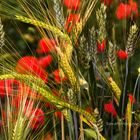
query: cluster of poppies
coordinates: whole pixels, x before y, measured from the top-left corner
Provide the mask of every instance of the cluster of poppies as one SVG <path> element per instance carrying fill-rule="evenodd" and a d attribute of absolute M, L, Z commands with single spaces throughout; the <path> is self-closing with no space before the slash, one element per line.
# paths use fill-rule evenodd
<path fill-rule="evenodd" d="M 39 42 L 39 48 L 37 48 L 36 52 L 40 55 L 45 54 L 45 56 L 43 57 L 39 57 L 39 58 L 32 56 L 25 56 L 18 60 L 16 67 L 16 71 L 19 73 L 24 74 L 31 74 L 41 78 L 41 79 L 47 83 L 48 81 L 48 75 L 53 75 L 54 79 L 54 81 L 58 84 L 59 84 L 66 79 L 65 75 L 64 77 L 59 76 L 62 75 L 59 73 L 61 73 L 59 69 L 54 70 L 51 74 L 48 74 L 47 71 L 47 67 L 51 65 L 53 61 L 53 58 L 51 54 L 48 53 L 53 52 L 57 51 L 56 50 L 56 44 L 55 40 L 46 38 L 42 38 Z"/>
<path fill-rule="evenodd" d="M 18 113 L 21 106 L 22 105 L 24 109 L 24 115 L 27 119 L 28 121 L 30 118 L 30 126 L 32 129 L 36 129 L 43 125 L 45 121 L 45 117 L 44 113 L 42 109 L 38 107 L 34 107 L 35 102 L 36 98 L 41 99 L 43 98 L 28 86 L 24 84 L 17 80 L 9 79 L 7 80 L 0 80 L 0 97 L 3 98 L 7 96 L 11 98 L 12 99 L 10 103 L 15 113 Z M 67 79 L 63 73 L 63 77 L 62 78 L 61 70 L 57 69 L 53 71 L 49 74 L 47 71 L 47 67 L 51 65 L 53 62 L 53 58 L 51 54 L 51 52 L 55 52 L 56 50 L 55 48 L 56 44 L 55 40 L 46 38 L 42 38 L 39 42 L 39 46 L 36 50 L 37 54 L 44 56 L 38 58 L 34 56 L 25 56 L 19 59 L 17 62 L 15 69 L 17 73 L 24 74 L 30 74 L 40 78 L 47 84 L 48 82 L 48 75 L 52 75 L 55 83 L 58 85 L 62 82 Z M 58 111 L 54 114 L 57 118 L 61 118 L 61 112 Z M 8 114 L 3 110 L 2 109 L 2 114 L 3 118 L 6 118 L 6 114 Z M 24 99 L 22 98 L 26 96 L 26 102 L 24 105 L 22 104 Z M 48 103 L 47 105 L 46 103 L 46 107 L 50 108 L 52 105 Z M 55 91 L 55 95 L 58 96 L 58 93 L 57 95 Z"/>
<path fill-rule="evenodd" d="M 129 0 L 129 3 L 125 3 L 121 2 L 118 6 L 116 11 L 116 15 L 117 19 L 122 20 L 130 17 L 133 16 L 137 17 L 139 15 L 138 12 L 138 7 L 137 3 L 132 0 Z"/>

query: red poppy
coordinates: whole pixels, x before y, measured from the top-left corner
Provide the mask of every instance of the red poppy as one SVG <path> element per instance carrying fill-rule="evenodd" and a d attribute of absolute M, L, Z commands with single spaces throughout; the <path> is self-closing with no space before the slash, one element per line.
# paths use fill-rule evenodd
<path fill-rule="evenodd" d="M 55 113 L 55 117 L 61 120 L 62 116 L 62 112 L 58 111 L 56 112 Z"/>
<path fill-rule="evenodd" d="M 119 59 L 124 60 L 128 58 L 128 55 L 126 51 L 120 50 L 117 52 L 117 54 L 119 58 Z"/>
<path fill-rule="evenodd" d="M 128 97 L 131 103 L 131 104 L 136 103 L 136 99 L 135 98 L 132 94 L 128 94 Z"/>
<path fill-rule="evenodd" d="M 59 69 L 57 69 L 51 74 L 53 74 L 55 82 L 58 84 L 59 84 L 67 79 L 63 74 L 61 77 L 61 73 Z"/>
<path fill-rule="evenodd" d="M 17 72 L 24 74 L 26 74 L 30 73 L 39 77 L 46 82 L 47 82 L 47 72 L 46 74 L 45 70 L 42 69 L 39 65 L 37 58 L 36 58 L 32 56 L 24 56 L 26 57 L 22 57 L 17 63 L 17 64 L 16 68 Z"/>
<path fill-rule="evenodd" d="M 101 43 L 97 43 L 97 50 L 99 53 L 103 53 L 105 49 L 106 44 L 106 40 L 105 40 Z"/>
<path fill-rule="evenodd" d="M 113 115 L 115 118 L 117 115 L 117 113 L 114 107 L 112 102 L 111 101 L 108 103 L 104 104 L 104 110 L 109 113 Z"/>
<path fill-rule="evenodd" d="M 132 0 L 129 0 L 129 3 L 131 7 L 131 14 L 136 15 L 134 16 L 138 16 L 138 7 L 137 3 Z"/>
<path fill-rule="evenodd" d="M 39 58 L 38 61 L 39 65 L 43 68 L 47 68 L 51 63 L 53 60 L 52 56 L 50 55 L 48 55 L 42 58 Z"/>
<path fill-rule="evenodd" d="M 112 4 L 113 0 L 101 0 L 101 2 L 102 2 L 106 5 L 108 6 Z"/>
<path fill-rule="evenodd" d="M 36 100 L 37 94 L 34 94 L 36 93 L 32 91 L 34 90 L 30 90 L 32 89 L 24 84 L 20 84 L 20 90 L 18 90 L 18 94 L 15 96 L 13 96 L 12 100 L 11 105 L 17 109 L 19 108 L 23 101 L 24 100 L 26 100 L 25 105 L 25 109 L 24 107 L 25 110 L 23 111 L 26 111 L 26 109 L 29 105 L 29 103 L 31 108 L 31 102 L 33 106 L 33 101 L 31 100 L 27 100 L 28 96 L 30 99 L 30 96 L 32 100 L 33 99 L 35 98 Z"/>
<path fill-rule="evenodd" d="M 73 28 L 76 24 L 76 23 L 80 21 L 80 14 L 73 14 L 71 13 L 68 17 L 65 24 L 65 28 L 68 32 L 69 34 L 71 32 Z"/>
<path fill-rule="evenodd" d="M 32 119 L 31 122 L 30 126 L 31 126 L 32 129 L 36 129 L 40 127 L 41 126 L 43 126 L 45 122 L 45 118 L 44 113 L 42 110 L 43 109 L 37 108 L 36 108 L 31 111 L 31 115 L 26 117 L 31 117 L 28 119 Z"/>
<path fill-rule="evenodd" d="M 0 80 L 0 97 L 4 97 L 5 95 L 5 80 Z"/>
<path fill-rule="evenodd" d="M 69 9 L 77 10 L 80 6 L 80 0 L 63 0 L 64 5 Z"/>
<path fill-rule="evenodd" d="M 121 2 L 117 8 L 116 13 L 116 15 L 117 19 L 121 20 L 127 18 L 131 15 L 131 6 L 129 4 L 125 4 Z"/>
<path fill-rule="evenodd" d="M 56 41 L 54 39 L 42 38 L 39 42 L 39 48 L 37 48 L 36 52 L 37 50 L 37 53 L 41 54 L 55 51 L 56 50 L 55 45 L 56 47 Z"/>
<path fill-rule="evenodd" d="M 5 110 L 1 110 L 1 113 L 2 121 L 5 122 L 7 121 L 7 112 Z"/>
<path fill-rule="evenodd" d="M 0 80 L 0 96 L 3 97 L 6 95 L 12 95 L 13 92 L 17 92 L 18 91 L 20 87 L 19 86 L 19 81 L 11 79 L 7 80 Z"/>
<path fill-rule="evenodd" d="M 12 107 L 16 108 L 17 110 L 20 106 L 21 101 L 21 97 L 19 96 L 15 96 L 14 98 L 13 96 L 11 103 Z"/>

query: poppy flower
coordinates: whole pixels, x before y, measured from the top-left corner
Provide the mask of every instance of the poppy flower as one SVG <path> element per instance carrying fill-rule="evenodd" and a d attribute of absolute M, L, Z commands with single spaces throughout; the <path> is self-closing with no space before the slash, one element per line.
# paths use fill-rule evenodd
<path fill-rule="evenodd" d="M 80 7 L 80 0 L 63 0 L 64 5 L 69 9 L 76 10 Z"/>
<path fill-rule="evenodd" d="M 62 112 L 58 111 L 56 112 L 55 113 L 55 117 L 61 120 L 62 114 Z"/>
<path fill-rule="evenodd" d="M 131 6 L 129 4 L 125 4 L 121 2 L 117 8 L 116 13 L 116 15 L 117 19 L 121 20 L 127 18 L 131 15 Z"/>
<path fill-rule="evenodd" d="M 136 103 L 136 99 L 135 98 L 132 94 L 128 94 L 128 97 L 131 104 Z"/>
<path fill-rule="evenodd" d="M 67 19 L 65 24 L 65 28 L 69 34 L 71 32 L 73 28 L 76 24 L 76 23 L 80 21 L 80 14 L 74 14 L 70 13 Z"/>
<path fill-rule="evenodd" d="M 37 58 L 36 58 L 32 56 L 27 56 L 23 57 L 20 59 L 19 60 L 17 63 L 16 67 L 16 71 L 22 74 L 28 74 L 30 73 L 39 77 L 46 82 L 47 82 L 47 73 L 39 66 L 39 62 L 38 62 Z"/>
<path fill-rule="evenodd" d="M 48 55 L 42 58 L 39 58 L 38 61 L 39 65 L 43 68 L 45 69 L 46 68 L 50 65 L 53 60 L 52 56 L 50 55 Z"/>
<path fill-rule="evenodd" d="M 32 120 L 31 121 L 30 125 L 32 129 L 36 129 L 40 127 L 41 126 L 43 126 L 45 122 L 45 118 L 44 113 L 42 110 L 43 109 L 37 108 L 36 108 L 31 111 L 31 115 L 26 117 L 30 117 L 28 118 Z"/>
<path fill-rule="evenodd" d="M 126 51 L 121 50 L 120 49 L 117 53 L 119 59 L 124 60 L 126 60 L 128 57 L 128 55 Z"/>
<path fill-rule="evenodd" d="M 1 110 L 1 115 L 3 122 L 7 121 L 7 114 L 5 110 Z"/>
<path fill-rule="evenodd" d="M 105 40 L 101 43 L 97 43 L 97 50 L 99 53 L 103 53 L 105 49 L 106 44 L 106 40 Z"/>
<path fill-rule="evenodd" d="M 59 69 L 55 69 L 57 70 L 53 71 L 53 73 L 52 73 L 54 77 L 55 82 L 58 84 L 59 84 L 67 79 L 62 72 L 62 75 L 61 72 Z"/>
<path fill-rule="evenodd" d="M 17 109 L 20 107 L 21 99 L 21 97 L 20 96 L 16 96 L 13 98 L 12 99 L 11 103 L 12 107 L 13 107 Z"/>
<path fill-rule="evenodd" d="M 36 99 L 37 97 L 37 95 L 33 90 L 32 91 L 30 87 L 26 86 L 26 85 L 21 83 L 20 86 L 20 90 L 18 90 L 18 94 L 15 96 L 13 96 L 11 103 L 11 105 L 17 109 L 21 106 L 20 105 L 24 99 L 26 100 L 25 105 L 25 111 L 27 106 L 28 108 L 28 105 L 32 103 L 33 105 L 33 101 L 31 100 L 27 100 L 28 97 L 32 99 Z"/>
<path fill-rule="evenodd" d="M 115 118 L 117 115 L 117 113 L 114 107 L 112 102 L 111 101 L 105 104 L 104 105 L 104 109 L 106 112 L 112 114 Z"/>
<path fill-rule="evenodd" d="M 56 47 L 56 41 L 53 39 L 46 38 L 42 38 L 39 42 L 39 48 L 37 48 L 36 52 L 40 54 L 42 54 L 56 51 L 55 45 Z"/>
<path fill-rule="evenodd" d="M 6 95 L 12 95 L 13 92 L 17 92 L 19 89 L 19 81 L 11 79 L 7 80 L 0 80 L 0 96 L 3 97 Z"/>
<path fill-rule="evenodd" d="M 108 6 L 112 4 L 113 0 L 101 0 L 101 2 L 102 2 L 106 5 Z"/>
<path fill-rule="evenodd" d="M 131 14 L 135 15 L 137 18 L 138 14 L 138 7 L 137 3 L 132 0 L 129 0 L 129 4 L 131 7 Z"/>

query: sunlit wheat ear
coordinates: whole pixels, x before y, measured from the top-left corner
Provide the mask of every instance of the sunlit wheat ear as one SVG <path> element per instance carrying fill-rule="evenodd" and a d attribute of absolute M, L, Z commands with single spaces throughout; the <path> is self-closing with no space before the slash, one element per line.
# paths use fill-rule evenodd
<path fill-rule="evenodd" d="M 140 30 L 138 28 L 136 24 L 135 24 L 131 26 L 129 32 L 128 38 L 127 39 L 126 50 L 129 56 L 129 57 L 133 56 L 134 53 L 136 48 L 136 45 L 139 39 L 140 34 Z"/>
<path fill-rule="evenodd" d="M 71 84 L 72 88 L 75 93 L 78 93 L 80 89 L 77 81 L 76 76 L 68 60 L 66 55 L 58 48 L 58 50 L 57 48 L 58 54 L 60 58 L 59 63 L 64 72 L 68 77 Z"/>
<path fill-rule="evenodd" d="M 36 19 L 32 19 L 18 15 L 15 15 L 16 19 L 26 23 L 29 23 L 34 25 L 38 27 L 41 27 L 48 30 L 52 31 L 54 35 L 59 36 L 63 39 L 67 40 L 69 43 L 70 40 L 68 36 L 69 35 L 67 35 L 62 32 L 56 27 L 45 23 Z"/>
<path fill-rule="evenodd" d="M 119 102 L 121 94 L 121 90 L 120 89 L 114 80 L 110 77 L 109 79 L 108 77 L 109 82 L 113 92 L 114 96 L 117 100 Z"/>
<path fill-rule="evenodd" d="M 22 137 L 21 138 L 22 134 L 24 122 L 24 119 L 22 117 L 20 118 L 16 121 L 14 129 L 13 128 L 12 140 L 20 140 Z"/>

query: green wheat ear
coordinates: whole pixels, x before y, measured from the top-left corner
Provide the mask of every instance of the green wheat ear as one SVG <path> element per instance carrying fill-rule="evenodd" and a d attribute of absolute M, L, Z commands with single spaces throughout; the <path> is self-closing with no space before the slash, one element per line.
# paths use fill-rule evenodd
<path fill-rule="evenodd" d="M 16 122 L 15 126 L 12 133 L 12 139 L 10 140 L 21 140 L 22 138 L 22 133 L 24 126 L 24 117 L 23 119 L 20 115 L 20 117 Z"/>
<path fill-rule="evenodd" d="M 64 32 L 60 32 L 62 31 L 58 29 L 58 28 L 51 25 L 43 22 L 36 19 L 31 19 L 23 16 L 17 15 L 15 15 L 15 17 L 16 19 L 25 23 L 28 23 L 36 26 L 39 27 L 46 29 L 50 31 L 55 35 L 60 37 L 70 43 L 71 41 L 68 35 L 63 33 Z"/>

